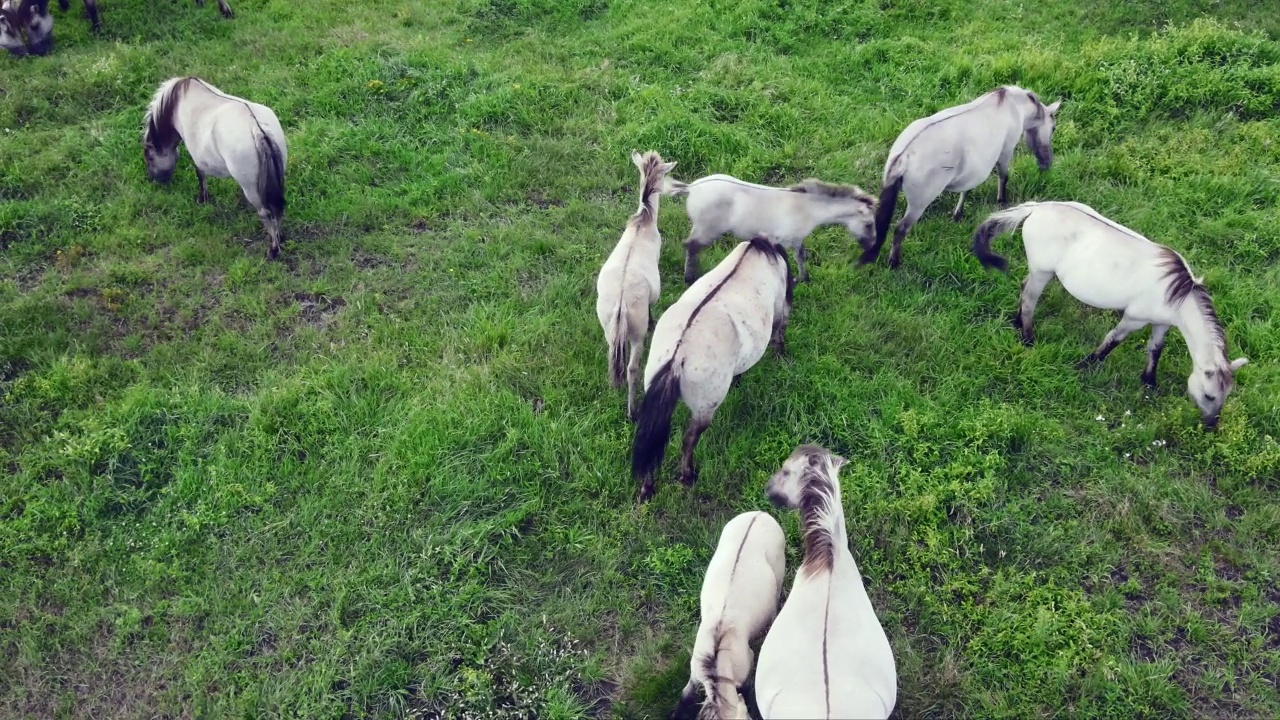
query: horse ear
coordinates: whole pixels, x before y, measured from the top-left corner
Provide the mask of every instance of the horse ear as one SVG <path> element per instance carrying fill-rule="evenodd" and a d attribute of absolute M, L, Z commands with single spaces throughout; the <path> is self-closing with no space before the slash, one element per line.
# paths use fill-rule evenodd
<path fill-rule="evenodd" d="M 832 454 L 831 459 L 832 465 L 835 470 L 838 470 L 847 464 L 847 459 L 839 455 Z"/>
<path fill-rule="evenodd" d="M 638 166 L 642 163 L 642 157 L 638 151 L 633 149 L 630 155 L 632 162 Z"/>
<path fill-rule="evenodd" d="M 1058 100 L 1053 103 L 1047 106 L 1047 110 L 1050 116 L 1056 115 L 1060 107 L 1062 102 L 1061 100 Z"/>
<path fill-rule="evenodd" d="M 679 161 L 671 161 L 663 164 L 662 168 L 664 173 L 669 173 L 675 168 Z"/>
<path fill-rule="evenodd" d="M 1231 362 L 1231 368 L 1233 372 L 1237 371 L 1239 369 L 1244 366 L 1250 361 L 1245 357 L 1241 357 Z"/>

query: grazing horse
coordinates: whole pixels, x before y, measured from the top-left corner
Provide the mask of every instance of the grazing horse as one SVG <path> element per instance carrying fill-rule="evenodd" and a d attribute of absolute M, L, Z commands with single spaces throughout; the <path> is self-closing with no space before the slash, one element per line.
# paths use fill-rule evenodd
<path fill-rule="evenodd" d="M 52 48 L 53 43 L 52 30 L 54 21 L 48 7 L 48 0 L 4 0 L 0 7 L 0 46 L 16 57 L 21 57 L 29 52 L 34 55 L 46 55 Z"/>
<path fill-rule="evenodd" d="M 672 180 L 667 181 L 664 193 L 674 196 L 688 196 L 686 210 L 691 222 L 690 236 L 684 241 L 686 252 L 685 281 L 691 284 L 698 278 L 698 253 L 726 233 L 730 233 L 742 241 L 759 235 L 796 253 L 797 269 L 800 283 L 808 281 L 807 254 L 804 241 L 817 227 L 841 224 L 865 246 L 873 238 L 876 201 L 872 196 L 852 185 L 835 185 L 811 178 L 786 188 L 773 187 L 749 183 L 727 175 L 710 175 L 687 184 Z"/>
<path fill-rule="evenodd" d="M 690 662 L 690 678 L 681 695 L 680 703 L 671 716 L 672 720 L 691 717 L 700 686 L 706 698 L 698 720 L 746 720 L 748 713 L 742 695 L 755 658 L 749 644 L 763 635 L 776 615 L 785 571 L 785 535 L 777 521 L 766 512 L 754 511 L 738 515 L 727 523 L 722 531 L 717 548 L 707 568 L 700 596 L 701 620 Z"/>
<path fill-rule="evenodd" d="M 1024 138 L 1043 172 L 1054 162 L 1051 141 L 1061 100 L 1046 106 L 1034 93 L 1015 86 L 1004 86 L 966 104 L 946 109 L 911 123 L 896 139 L 886 162 L 876 221 L 875 244 L 865 244 L 860 263 L 864 264 L 876 261 L 885 241 L 900 189 L 907 195 L 907 211 L 896 228 L 889 264 L 892 269 L 900 266 L 902 241 L 931 203 L 945 190 L 961 193 L 952 216 L 958 222 L 962 216 L 965 193 L 986 181 L 994 167 L 999 177 L 997 201 L 1003 208 L 1006 204 L 1009 165 L 1020 137 Z"/>
<path fill-rule="evenodd" d="M 868 596 L 858 566 L 849 550 L 838 473 L 846 460 L 815 444 L 799 446 L 768 482 L 767 493 L 774 505 L 800 510 L 803 526 L 804 558 L 785 603 L 762 643 L 754 685 L 758 708 L 763 718 L 849 719 L 887 718 L 896 704 L 897 681 L 896 664 L 890 644 Z"/>
<path fill-rule="evenodd" d="M 234 178 L 262 220 L 270 238 L 269 259 L 277 258 L 282 237 L 282 223 L 285 207 L 285 172 L 287 153 L 285 135 L 274 112 L 266 107 L 223 92 L 197 77 L 174 77 L 161 84 L 145 113 L 143 140 L 145 162 L 150 179 L 163 183 L 171 181 L 179 155 L 178 145 L 184 142 L 194 163 L 199 184 L 198 204 L 208 202 L 206 176 Z"/>
<path fill-rule="evenodd" d="M 690 486 L 698 479 L 693 455 L 699 439 L 727 394 L 734 378 L 758 363 L 771 342 L 780 356 L 784 351 L 784 337 L 795 284 L 786 250 L 761 236 L 740 244 L 717 266 L 693 284 L 657 321 L 645 369 L 645 393 L 639 414 L 632 450 L 632 470 L 640 485 L 639 500 L 645 502 L 654 494 L 654 476 L 663 459 L 677 402 L 682 398 L 692 413 L 684 437 L 680 480 Z"/>
<path fill-rule="evenodd" d="M 1033 314 L 1043 290 L 1055 276 L 1072 296 L 1091 307 L 1123 311 L 1119 324 L 1108 333 L 1100 345 L 1077 365 L 1081 370 L 1100 362 L 1130 334 L 1151 324 L 1147 363 L 1140 379 L 1150 387 L 1156 387 L 1156 371 L 1168 329 L 1177 327 L 1185 340 L 1194 365 L 1186 387 L 1208 430 L 1216 427 L 1227 396 L 1233 389 L 1235 372 L 1249 361 L 1244 357 L 1229 361 L 1225 333 L 1208 292 L 1180 254 L 1102 216 L 1089 206 L 1073 202 L 1030 202 L 990 215 L 975 231 L 972 250 L 985 267 L 1007 270 L 1007 260 L 989 250 L 993 237 L 1022 227 L 1028 270 L 1014 323 L 1026 345 L 1033 344 Z"/>
<path fill-rule="evenodd" d="M 634 150 L 630 156 L 641 174 L 641 195 L 639 208 L 630 218 L 623 234 L 598 275 L 596 312 L 609 349 L 609 376 L 614 387 L 620 387 L 625 380 L 627 387 L 627 413 L 632 420 L 636 418 L 635 393 L 646 334 L 649 328 L 649 307 L 658 301 L 660 294 L 659 260 L 661 240 L 657 222 L 660 195 L 664 179 L 677 162 L 664 163 L 658 152 L 651 151 L 642 156 Z M 630 362 L 624 362 L 625 347 L 630 344 Z"/>

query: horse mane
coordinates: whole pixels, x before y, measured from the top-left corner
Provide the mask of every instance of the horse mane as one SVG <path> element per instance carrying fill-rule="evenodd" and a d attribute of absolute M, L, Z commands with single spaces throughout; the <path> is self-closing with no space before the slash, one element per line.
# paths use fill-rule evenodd
<path fill-rule="evenodd" d="M 144 116 L 143 140 L 157 147 L 166 148 L 175 146 L 180 139 L 173 120 L 178 98 L 195 78 L 190 76 L 170 78 L 161 84 L 154 95 Z"/>
<path fill-rule="evenodd" d="M 791 192 L 806 193 L 826 197 L 857 200 L 872 208 L 876 206 L 876 199 L 857 186 L 829 183 L 813 178 L 808 178 L 798 183 L 790 186 L 786 189 Z"/>
<path fill-rule="evenodd" d="M 642 184 L 640 207 L 632 216 L 630 221 L 634 226 L 646 225 L 655 219 L 655 210 L 650 201 L 655 194 L 660 194 L 662 185 L 659 171 L 664 162 L 658 151 L 650 150 L 643 155 L 641 168 Z"/>
<path fill-rule="evenodd" d="M 813 574 L 831 570 L 834 564 L 835 554 L 834 540 L 829 523 L 832 503 L 838 503 L 838 491 L 830 477 L 829 466 L 824 457 L 830 453 L 817 445 L 802 445 L 795 453 L 807 455 L 807 462 L 801 478 L 802 489 L 799 505 L 803 526 L 802 530 L 805 552 L 801 570 Z"/>
<path fill-rule="evenodd" d="M 1221 347 L 1225 357 L 1227 350 L 1225 331 L 1216 313 L 1214 305 L 1206 287 L 1192 274 L 1186 262 L 1178 253 L 1167 247 L 1161 247 L 1160 251 L 1161 259 L 1160 264 L 1165 270 L 1164 278 L 1168 281 L 1166 292 L 1166 301 L 1171 305 L 1179 305 L 1189 298 L 1194 300 L 1210 327 L 1216 344 Z"/>

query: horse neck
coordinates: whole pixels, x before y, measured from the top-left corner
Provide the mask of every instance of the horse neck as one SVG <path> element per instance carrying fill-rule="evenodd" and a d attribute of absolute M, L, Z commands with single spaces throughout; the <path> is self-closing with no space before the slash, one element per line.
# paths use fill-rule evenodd
<path fill-rule="evenodd" d="M 808 226 L 803 235 L 807 237 L 813 230 L 820 226 L 843 224 L 843 219 L 853 212 L 847 198 L 837 198 L 825 196 L 808 196 L 809 215 L 806 219 Z"/>
<path fill-rule="evenodd" d="M 1220 332 L 1215 320 L 1207 313 L 1194 293 L 1184 298 L 1178 311 L 1176 325 L 1184 338 L 1195 369 L 1215 368 L 1222 364 L 1226 354 L 1220 338 Z"/>

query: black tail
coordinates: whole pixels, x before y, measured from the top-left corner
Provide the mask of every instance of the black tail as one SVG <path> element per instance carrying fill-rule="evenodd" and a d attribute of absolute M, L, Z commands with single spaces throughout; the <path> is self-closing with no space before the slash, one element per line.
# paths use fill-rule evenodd
<path fill-rule="evenodd" d="M 980 225 L 976 230 L 973 237 L 972 251 L 985 268 L 993 268 L 1006 272 L 1009 264 L 1005 258 L 991 251 L 990 247 L 992 240 L 1001 232 L 1000 221 L 988 220 Z"/>
<path fill-rule="evenodd" d="M 285 192 L 285 171 L 283 157 L 280 149 L 276 144 L 265 132 L 261 132 L 258 147 L 259 160 L 258 193 L 264 208 L 276 218 L 283 217 L 286 205 Z"/>
<path fill-rule="evenodd" d="M 865 248 L 861 260 L 864 263 L 875 261 L 886 239 L 895 212 L 897 199 L 903 183 L 903 176 L 900 176 L 884 187 L 880 194 L 875 220 L 876 232 L 876 238 L 874 246 L 870 248 Z"/>
<path fill-rule="evenodd" d="M 611 383 L 614 388 L 621 387 L 626 381 L 626 364 L 625 351 L 627 335 L 625 324 L 626 319 L 620 302 L 615 322 L 614 335 L 609 341 L 609 372 Z"/>
<path fill-rule="evenodd" d="M 680 397 L 680 380 L 672 365 L 675 360 L 670 360 L 659 368 L 648 385 L 640 410 L 633 444 L 632 459 L 633 476 L 640 480 L 650 480 L 662 464 L 670 434 L 671 420 Z"/>

